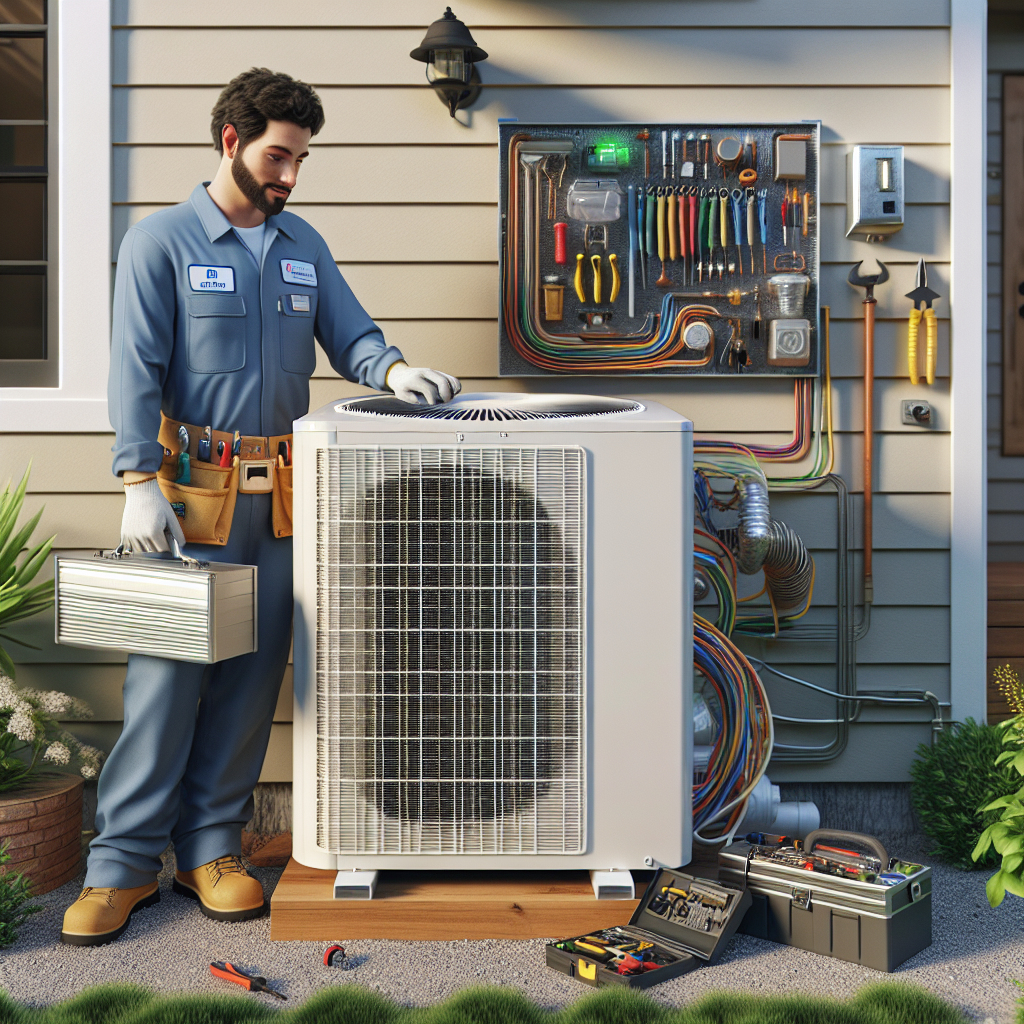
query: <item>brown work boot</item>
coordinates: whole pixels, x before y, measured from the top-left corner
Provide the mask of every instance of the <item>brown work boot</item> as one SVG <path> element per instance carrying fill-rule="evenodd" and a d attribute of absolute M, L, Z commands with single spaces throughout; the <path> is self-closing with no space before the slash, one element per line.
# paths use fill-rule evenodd
<path fill-rule="evenodd" d="M 105 888 L 85 887 L 75 902 L 65 912 L 60 938 L 63 943 L 84 946 L 109 943 L 119 937 L 128 926 L 131 915 L 138 910 L 159 903 L 159 884 L 155 880 L 149 884 L 132 888 Z"/>
<path fill-rule="evenodd" d="M 248 874 L 238 855 L 226 855 L 190 871 L 176 871 L 173 888 L 176 893 L 198 901 L 203 914 L 212 919 L 222 921 L 241 921 L 259 917 L 264 913 L 266 904 L 263 891 L 259 881 Z"/>

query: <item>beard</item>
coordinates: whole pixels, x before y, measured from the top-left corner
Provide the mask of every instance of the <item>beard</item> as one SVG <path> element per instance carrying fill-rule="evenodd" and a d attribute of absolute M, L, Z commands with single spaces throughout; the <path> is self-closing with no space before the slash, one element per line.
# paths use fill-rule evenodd
<path fill-rule="evenodd" d="M 261 212 L 267 217 L 279 214 L 283 209 L 287 201 L 288 196 L 270 195 L 267 191 L 272 187 L 283 187 L 276 184 L 260 184 L 242 160 L 242 151 L 239 147 L 231 163 L 232 176 L 236 184 L 245 197 Z"/>

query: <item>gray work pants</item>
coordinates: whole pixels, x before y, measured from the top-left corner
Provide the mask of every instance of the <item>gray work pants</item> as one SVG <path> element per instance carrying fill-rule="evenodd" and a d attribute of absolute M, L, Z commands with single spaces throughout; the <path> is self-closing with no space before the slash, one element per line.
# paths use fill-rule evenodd
<path fill-rule="evenodd" d="M 161 868 L 160 853 L 173 841 L 178 869 L 188 871 L 227 854 L 240 854 L 241 830 L 252 814 L 254 788 L 261 771 L 290 644 L 292 616 L 292 538 L 276 539 L 271 529 L 270 495 L 239 495 L 227 546 L 188 545 L 185 552 L 198 559 L 258 565 L 258 652 L 207 665 L 130 654 L 124 688 L 123 730 L 101 772 L 98 785 L 97 834 L 90 848 L 85 886 L 130 888 L 150 883 Z"/>

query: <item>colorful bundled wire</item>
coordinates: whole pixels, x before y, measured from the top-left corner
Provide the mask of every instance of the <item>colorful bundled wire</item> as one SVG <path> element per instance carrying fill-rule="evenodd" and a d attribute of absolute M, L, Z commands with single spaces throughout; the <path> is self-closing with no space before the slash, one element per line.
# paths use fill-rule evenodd
<path fill-rule="evenodd" d="M 742 819 L 749 796 L 764 773 L 771 755 L 774 739 L 771 713 L 763 685 L 749 661 L 725 635 L 701 617 L 694 616 L 694 660 L 696 668 L 714 689 L 721 711 L 721 723 L 712 748 L 704 780 L 693 787 L 693 835 L 698 842 L 711 845 L 731 836 Z M 701 835 L 712 825 L 717 826 L 715 835 Z"/>
<path fill-rule="evenodd" d="M 799 461 L 811 449 L 812 437 L 817 441 L 813 466 L 807 474 L 790 477 L 768 476 L 769 486 L 774 489 L 812 489 L 821 485 L 829 478 L 834 464 L 834 445 L 830 355 L 830 307 L 823 307 L 824 381 L 799 380 L 795 382 L 795 426 L 792 440 L 781 446 L 744 445 L 720 439 L 694 439 L 694 453 L 696 462 L 703 465 L 709 463 L 723 468 L 733 460 L 735 465 L 749 466 L 764 463 Z M 817 430 L 812 429 L 815 408 L 817 412 Z"/>

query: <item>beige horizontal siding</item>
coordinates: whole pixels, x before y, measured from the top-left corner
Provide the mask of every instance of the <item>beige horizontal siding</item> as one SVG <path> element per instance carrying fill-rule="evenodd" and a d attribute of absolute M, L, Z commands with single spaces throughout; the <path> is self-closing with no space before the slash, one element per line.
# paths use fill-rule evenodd
<path fill-rule="evenodd" d="M 629 6 L 593 4 L 586 11 L 587 22 L 594 25 L 721 26 L 741 25 L 812 26 L 874 25 L 890 28 L 895 22 L 907 26 L 948 26 L 950 15 L 948 0 L 901 0 L 896 9 L 891 0 L 859 0 L 855 18 L 847 4 L 807 3 L 802 0 L 760 0 L 756 8 L 747 0 L 690 0 L 683 6 L 676 0 L 630 0 Z M 425 27 L 436 16 L 419 0 L 390 0 L 385 8 L 335 0 L 327 4 L 303 4 L 287 9 L 288 26 L 394 26 Z M 511 26 L 573 27 L 581 23 L 580 5 L 572 0 L 549 0 L 541 5 L 531 0 L 461 0 L 458 15 L 467 25 L 501 29 Z M 195 27 L 211 24 L 211 6 L 204 0 L 178 0 L 172 5 L 163 0 L 114 0 L 112 11 L 113 24 Z M 214 10 L 231 26 L 280 25 L 283 11 L 278 0 L 249 0 L 245 3 L 223 3 Z"/>
<path fill-rule="evenodd" d="M 723 78 L 722 54 L 728 54 L 728 75 L 731 85 L 760 86 L 784 69 L 787 85 L 947 85 L 949 81 L 948 31 L 944 27 L 875 29 L 850 27 L 836 29 L 765 25 L 754 27 L 594 27 L 579 24 L 567 29 L 508 28 L 502 31 L 494 59 L 485 65 L 488 84 L 499 85 L 698 85 Z M 243 51 L 245 65 L 271 66 L 319 85 L 415 85 L 422 82 L 422 71 L 407 56 L 422 40 L 422 27 L 370 28 L 292 28 L 285 43 L 277 27 L 193 29 L 179 32 L 145 28 L 115 29 L 113 39 L 113 79 L 114 83 L 197 85 L 219 84 L 223 80 L 224 54 Z"/>
<path fill-rule="evenodd" d="M 485 84 L 485 100 L 458 116 L 469 118 L 472 129 L 457 128 L 438 115 L 439 101 L 410 60 L 411 87 L 343 88 L 317 83 L 327 121 L 312 146 L 327 144 L 365 145 L 430 144 L 476 146 L 496 143 L 498 118 L 571 123 L 596 120 L 657 122 L 678 120 L 685 111 L 701 111 L 709 122 L 752 121 L 797 121 L 811 116 L 825 119 L 822 138 L 825 145 L 865 141 L 912 146 L 914 159 L 907 162 L 907 182 L 934 178 L 934 162 L 943 157 L 917 151 L 919 147 L 937 147 L 949 143 L 948 90 L 942 87 L 857 85 L 826 88 L 796 88 L 780 82 L 756 88 L 738 88 L 711 81 L 680 87 L 649 86 L 620 89 L 585 87 L 512 88 Z M 160 86 L 125 85 L 114 88 L 114 143 L 211 145 L 209 117 L 223 83 L 209 86 L 182 86 L 172 78 Z M 486 83 L 489 74 L 485 64 L 481 70 Z M 826 153 L 825 160 L 846 159 Z M 920 192 L 925 202 L 932 191 Z"/>

